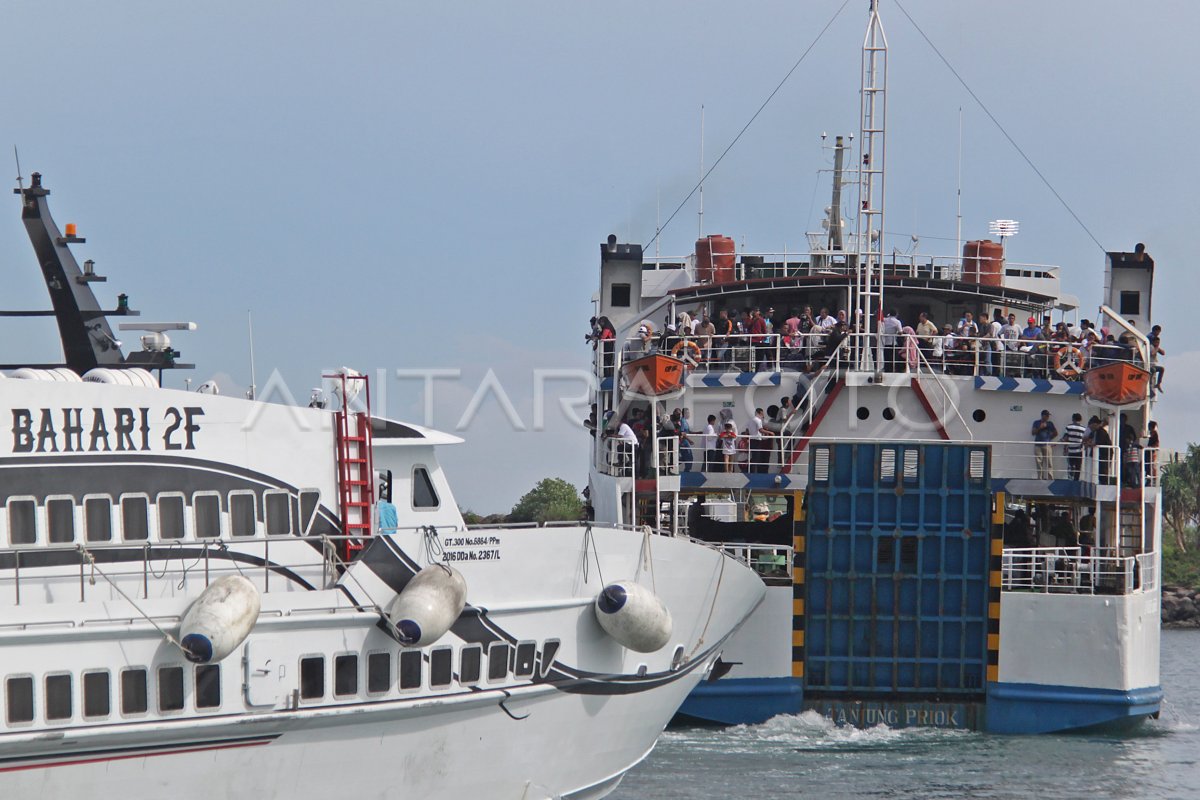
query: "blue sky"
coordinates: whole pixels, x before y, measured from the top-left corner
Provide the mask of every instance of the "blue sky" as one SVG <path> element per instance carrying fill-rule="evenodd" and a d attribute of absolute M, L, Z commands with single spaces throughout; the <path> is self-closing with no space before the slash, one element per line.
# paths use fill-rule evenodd
<path fill-rule="evenodd" d="M 705 104 L 709 161 L 728 143 L 836 10 L 841 0 L 800 3 L 304 3 L 8 3 L 0 145 L 18 145 L 24 172 L 43 171 L 57 220 L 77 222 L 88 243 L 75 251 L 110 276 L 102 300 L 127 290 L 145 320 L 190 319 L 201 329 L 175 338 L 200 380 L 220 373 L 237 385 L 250 383 L 244 316 L 253 309 L 259 385 L 274 368 L 302 400 L 322 369 L 344 364 L 367 370 L 457 368 L 465 378 L 439 386 L 432 422 L 453 429 L 489 368 L 494 369 L 526 428 L 533 428 L 533 369 L 585 368 L 588 354 L 582 339 L 597 278 L 597 244 L 610 232 L 641 242 L 652 236 L 660 196 L 664 217 L 690 189 L 697 171 L 699 107 Z M 1190 221 L 1196 219 L 1192 42 L 1200 8 L 1188 2 L 1014 2 L 995 4 L 907 0 L 904 5 L 1107 249 L 1126 249 L 1144 241 L 1157 262 L 1155 317 L 1165 328 L 1167 391 L 1158 411 L 1167 445 L 1200 438 L 1186 410 L 1200 401 L 1200 349 L 1189 320 L 1200 291 Z M 1023 162 L 890 1 L 883 2 L 890 56 L 888 222 L 898 244 L 921 235 L 923 252 L 953 251 L 958 108 L 963 107 L 964 235 L 983 236 L 990 218 L 1020 219 L 1010 259 L 1063 265 L 1064 288 L 1095 308 L 1102 284 L 1103 254 Z M 857 71 L 867 2 L 854 0 L 706 184 L 706 227 L 762 250 L 799 249 L 825 203 L 820 135 L 857 131 Z M 462 504 L 480 511 L 504 510 L 545 474 L 585 482 L 587 437 L 550 410 L 545 431 L 515 431 L 500 404 L 489 400 L 444 457 Z M 6 307 L 46 304 L 15 200 L 0 220 Z M 54 331 L 39 323 L 4 323 L 0 360 L 56 358 Z M 385 390 L 390 415 L 422 419 L 421 384 L 392 378 Z M 694 204 L 665 231 L 663 253 L 686 253 L 697 233 Z"/>

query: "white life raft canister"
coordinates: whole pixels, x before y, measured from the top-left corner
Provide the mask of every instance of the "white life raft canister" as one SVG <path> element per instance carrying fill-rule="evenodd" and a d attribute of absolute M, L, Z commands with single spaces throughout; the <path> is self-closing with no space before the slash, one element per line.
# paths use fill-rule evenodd
<path fill-rule="evenodd" d="M 251 581 L 240 575 L 228 575 L 213 581 L 189 608 L 182 621 L 180 631 L 180 643 L 188 660 L 197 663 L 217 663 L 229 655 L 246 639 L 257 620 L 261 604 L 259 592 Z"/>
<path fill-rule="evenodd" d="M 467 584 L 461 573 L 452 567 L 442 564 L 434 564 L 424 568 L 413 577 L 391 604 L 387 612 L 388 621 L 395 627 L 400 642 L 407 646 L 423 647 L 436 641 L 446 633 L 458 618 L 466 604 Z"/>
<path fill-rule="evenodd" d="M 634 651 L 648 653 L 661 649 L 669 641 L 672 631 L 671 614 L 659 597 L 650 590 L 632 581 L 622 581 L 609 584 L 597 595 L 594 605 L 596 616 L 603 629 L 616 641 Z"/>

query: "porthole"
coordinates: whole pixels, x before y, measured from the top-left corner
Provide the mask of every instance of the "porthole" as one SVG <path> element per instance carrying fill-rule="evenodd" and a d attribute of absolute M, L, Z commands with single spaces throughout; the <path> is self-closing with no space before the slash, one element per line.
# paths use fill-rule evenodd
<path fill-rule="evenodd" d="M 886 407 L 882 412 L 882 415 L 884 419 L 889 421 L 894 419 L 896 415 L 894 409 L 890 407 Z"/>
<path fill-rule="evenodd" d="M 977 409 L 973 411 L 972 417 L 975 422 L 983 422 L 986 418 L 986 412 L 982 409 Z"/>
<path fill-rule="evenodd" d="M 865 420 L 869 418 L 870 412 L 868 408 L 864 406 L 857 409 L 856 415 L 859 420 Z"/>

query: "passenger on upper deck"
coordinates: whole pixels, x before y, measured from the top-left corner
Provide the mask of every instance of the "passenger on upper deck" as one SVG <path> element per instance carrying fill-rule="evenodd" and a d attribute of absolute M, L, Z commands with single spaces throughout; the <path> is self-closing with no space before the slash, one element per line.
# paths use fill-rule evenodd
<path fill-rule="evenodd" d="M 934 340 L 938 333 L 938 329 L 935 323 L 930 320 L 927 312 L 922 311 L 919 315 L 919 320 L 915 328 L 915 332 L 919 338 L 919 345 L 927 360 L 931 358 L 934 350 Z"/>
<path fill-rule="evenodd" d="M 1056 427 L 1050 418 L 1051 414 L 1049 410 L 1043 410 L 1039 419 L 1035 420 L 1032 426 L 1032 433 L 1035 443 L 1035 460 L 1038 480 L 1051 480 L 1053 476 L 1052 471 L 1052 444 L 1058 435 Z"/>
<path fill-rule="evenodd" d="M 1089 421 L 1090 432 L 1084 439 L 1085 450 L 1092 452 L 1098 448 L 1099 473 L 1098 477 L 1101 484 L 1107 485 L 1112 483 L 1112 440 L 1106 428 L 1106 423 L 1097 416 L 1093 415 Z"/>

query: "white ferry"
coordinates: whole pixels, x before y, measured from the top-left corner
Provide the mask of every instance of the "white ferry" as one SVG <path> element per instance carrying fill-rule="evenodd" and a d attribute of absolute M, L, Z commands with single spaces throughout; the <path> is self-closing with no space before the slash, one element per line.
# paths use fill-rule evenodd
<path fill-rule="evenodd" d="M 1001 241 L 972 240 L 951 257 L 893 254 L 883 248 L 887 43 L 874 1 L 862 52 L 860 136 L 835 138 L 832 198 L 822 231 L 808 234 L 808 254 L 754 252 L 721 235 L 702 236 L 685 257 L 658 258 L 611 236 L 601 247 L 595 359 L 595 438 L 591 454 L 590 501 L 596 519 L 611 524 L 652 523 L 723 546 L 760 570 L 768 596 L 680 710 L 688 718 L 732 725 L 813 708 L 845 724 L 932 725 L 1012 733 L 1051 732 L 1136 721 L 1158 713 L 1161 517 L 1154 415 L 1157 340 L 1151 338 L 1153 260 L 1142 245 L 1106 255 L 1102 307 L 1092 315 L 1061 287 L 1058 267 L 1008 261 Z"/>
<path fill-rule="evenodd" d="M 39 174 L 21 189 L 22 215 L 50 294 L 53 311 L 4 311 L 5 316 L 53 315 L 62 334 L 63 364 L 6 364 L 0 372 L 0 409 L 7 430 L 0 460 L 0 791 L 7 797 L 235 798 L 360 796 L 542 798 L 604 796 L 651 749 L 659 733 L 766 591 L 754 572 L 713 547 L 620 526 L 466 529 L 437 458 L 436 447 L 461 441 L 451 435 L 371 415 L 367 379 L 343 369 L 305 409 L 222 395 L 210 384 L 189 392 L 159 386 L 165 372 L 184 366 L 165 332 L 194 325 L 126 322 L 118 330 L 141 331 L 142 350 L 126 354 L 108 319 L 136 316 L 124 294 L 114 309 L 101 308 L 90 287 L 103 279 L 89 260 L 80 270 L 70 247 L 85 240 L 52 221 Z"/>

